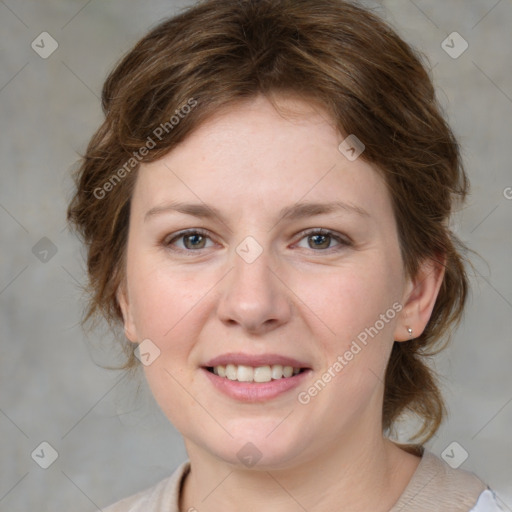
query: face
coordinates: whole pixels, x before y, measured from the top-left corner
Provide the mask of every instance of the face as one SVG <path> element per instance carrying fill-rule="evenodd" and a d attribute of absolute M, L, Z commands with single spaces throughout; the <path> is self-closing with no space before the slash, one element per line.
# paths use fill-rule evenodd
<path fill-rule="evenodd" d="M 338 148 L 343 139 L 326 113 L 298 100 L 281 99 L 279 105 L 293 109 L 295 116 L 282 116 L 262 96 L 213 116 L 167 156 L 141 167 L 133 194 L 127 251 L 126 286 L 118 294 L 124 314 L 126 335 L 132 342 L 146 342 L 146 376 L 154 396 L 168 418 L 182 434 L 188 447 L 240 466 L 239 449 L 259 451 L 262 463 L 270 468 L 285 467 L 329 451 L 343 439 L 380 434 L 384 372 L 394 340 L 404 335 L 402 303 L 410 290 L 404 273 L 391 201 L 382 178 L 374 168 L 360 158 L 350 162 Z M 255 368 L 280 361 L 306 370 L 296 375 L 267 383 L 235 382 L 206 370 L 212 359 L 223 356 Z M 277 367 L 256 371 L 263 378 Z M 246 373 L 234 366 L 235 375 L 243 380 Z"/>

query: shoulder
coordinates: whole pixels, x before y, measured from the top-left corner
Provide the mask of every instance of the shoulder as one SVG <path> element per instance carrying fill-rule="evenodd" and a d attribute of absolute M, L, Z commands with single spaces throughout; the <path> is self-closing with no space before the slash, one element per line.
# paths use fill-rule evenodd
<path fill-rule="evenodd" d="M 178 466 L 172 475 L 162 480 L 155 485 L 123 499 L 103 509 L 103 512 L 178 512 L 178 504 L 181 485 L 183 480 L 190 468 L 190 461 L 186 460 Z"/>
<path fill-rule="evenodd" d="M 420 463 L 407 486 L 397 502 L 390 512 L 413 510 L 417 512 L 440 510 L 449 510 L 453 512 L 496 512 L 500 511 L 493 494 L 486 484 L 473 473 L 465 470 L 453 468 L 440 458 L 428 450 L 424 448 Z"/>

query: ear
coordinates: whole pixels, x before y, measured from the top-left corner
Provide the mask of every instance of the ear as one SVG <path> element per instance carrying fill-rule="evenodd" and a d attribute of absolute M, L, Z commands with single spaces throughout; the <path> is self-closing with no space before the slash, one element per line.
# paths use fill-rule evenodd
<path fill-rule="evenodd" d="M 404 306 L 402 310 L 400 319 L 397 323 L 394 335 L 394 340 L 399 342 L 406 341 L 419 337 L 423 332 L 430 318 L 445 274 L 446 256 L 441 254 L 438 258 L 428 258 L 422 262 L 414 278 L 408 278 L 402 303 Z M 407 329 L 413 329 L 410 334 Z"/>
<path fill-rule="evenodd" d="M 124 330 L 126 338 L 130 341 L 134 343 L 138 343 L 138 338 L 136 332 L 135 323 L 131 312 L 130 303 L 127 291 L 125 282 L 123 281 L 119 286 L 116 292 L 116 298 L 120 307 L 123 316 Z"/>

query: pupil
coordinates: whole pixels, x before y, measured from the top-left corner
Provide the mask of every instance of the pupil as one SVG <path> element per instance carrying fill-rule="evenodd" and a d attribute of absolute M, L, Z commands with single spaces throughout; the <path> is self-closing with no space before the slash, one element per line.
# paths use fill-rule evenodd
<path fill-rule="evenodd" d="M 192 234 L 194 235 L 188 235 L 187 238 L 189 241 L 194 240 L 196 240 L 191 242 L 193 247 L 197 247 L 201 241 L 202 237 L 203 239 L 202 235 L 196 234 Z"/>
<path fill-rule="evenodd" d="M 315 241 L 314 243 L 316 247 L 319 247 L 321 245 L 325 244 L 325 241 L 328 240 L 329 235 L 313 235 L 312 237 Z M 315 243 L 317 242 L 319 238 L 324 240 L 322 241 L 324 242 L 320 241 L 320 243 Z M 328 243 L 327 244 L 328 246 Z"/>

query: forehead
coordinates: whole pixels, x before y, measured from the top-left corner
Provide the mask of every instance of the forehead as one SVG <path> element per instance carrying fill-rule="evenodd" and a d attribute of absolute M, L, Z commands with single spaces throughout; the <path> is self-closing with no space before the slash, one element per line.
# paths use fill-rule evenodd
<path fill-rule="evenodd" d="M 337 149 L 344 138 L 335 127 L 334 121 L 326 111 L 317 106 L 295 99 L 279 99 L 279 112 L 267 99 L 260 97 L 223 109 L 201 125 L 179 145 L 161 159 L 141 166 L 134 195 L 134 207 L 150 209 L 171 201 L 203 202 L 216 205 L 219 209 L 230 207 L 232 215 L 241 215 L 245 212 L 271 212 L 299 201 L 324 202 L 344 201 L 376 214 L 391 207 L 381 174 L 361 158 L 351 162 Z"/>

